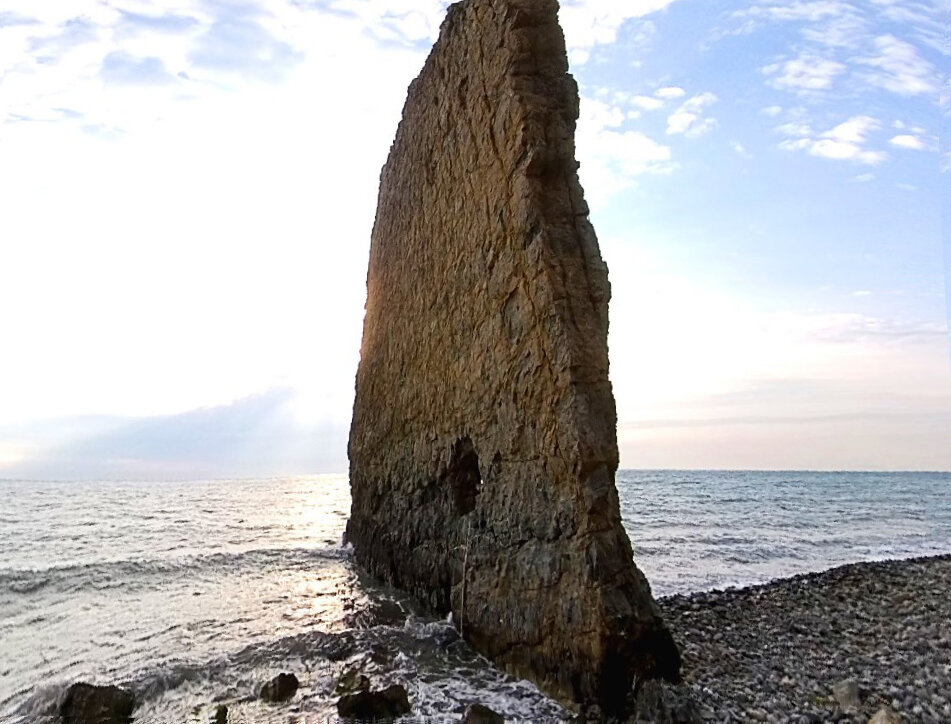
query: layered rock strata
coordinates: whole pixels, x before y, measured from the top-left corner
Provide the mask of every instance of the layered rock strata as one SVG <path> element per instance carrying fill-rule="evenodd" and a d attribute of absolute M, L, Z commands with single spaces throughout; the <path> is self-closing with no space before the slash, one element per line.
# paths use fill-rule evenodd
<path fill-rule="evenodd" d="M 383 171 L 371 245 L 365 324 L 349 447 L 353 504 L 347 534 L 358 562 L 375 575 L 414 594 L 440 613 L 451 613 L 460 632 L 478 650 L 564 700 L 619 710 L 635 678 L 679 678 L 679 655 L 655 608 L 647 581 L 633 563 L 631 546 L 621 525 L 614 475 L 618 461 L 615 406 L 608 376 L 607 333 L 610 288 L 576 172 L 574 136 L 579 94 L 569 73 L 556 0 L 465 0 L 450 7 L 438 40 L 417 79 L 411 84 L 399 129 Z"/>

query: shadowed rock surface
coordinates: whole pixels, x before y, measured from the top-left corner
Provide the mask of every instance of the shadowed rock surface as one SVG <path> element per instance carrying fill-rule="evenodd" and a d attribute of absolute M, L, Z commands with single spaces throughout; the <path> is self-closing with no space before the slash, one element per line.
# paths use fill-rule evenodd
<path fill-rule="evenodd" d="M 61 721 L 65 724 L 123 724 L 130 721 L 135 704 L 135 697 L 131 691 L 114 686 L 98 686 L 85 683 L 75 683 L 69 687 L 59 709 Z"/>
<path fill-rule="evenodd" d="M 398 132 L 382 176 L 369 265 L 367 311 L 349 447 L 353 504 L 347 534 L 359 563 L 381 578 L 416 595 L 439 613 L 450 612 L 467 641 L 514 673 L 529 677 L 558 698 L 620 709 L 634 678 L 679 678 L 679 654 L 658 615 L 647 581 L 634 565 L 631 546 L 621 524 L 614 475 L 617 467 L 616 414 L 608 372 L 607 344 L 609 285 L 576 171 L 574 133 L 578 110 L 578 90 L 568 71 L 555 0 L 467 0 L 450 7 L 438 41 L 409 93 Z"/>

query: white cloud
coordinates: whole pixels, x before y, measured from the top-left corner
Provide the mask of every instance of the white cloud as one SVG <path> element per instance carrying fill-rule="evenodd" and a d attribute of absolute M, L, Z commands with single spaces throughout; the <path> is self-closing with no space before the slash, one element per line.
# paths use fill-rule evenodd
<path fill-rule="evenodd" d="M 776 105 L 773 105 L 762 108 L 760 112 L 764 115 L 771 117 L 775 117 L 781 114 L 783 110 L 782 106 Z"/>
<path fill-rule="evenodd" d="M 861 183 L 866 183 L 871 181 L 875 179 L 875 174 L 871 173 L 863 173 L 852 177 L 853 181 Z"/>
<path fill-rule="evenodd" d="M 744 158 L 752 158 L 752 154 L 738 141 L 732 140 L 730 142 L 730 146 L 735 153 L 740 156 Z"/>
<path fill-rule="evenodd" d="M 682 97 L 687 93 L 683 88 L 672 86 L 659 88 L 655 93 L 656 96 L 665 100 L 672 99 L 676 99 Z"/>
<path fill-rule="evenodd" d="M 791 123 L 777 127 L 777 131 L 788 137 L 779 144 L 779 148 L 791 151 L 802 150 L 813 156 L 833 160 L 841 160 L 870 165 L 879 164 L 887 158 L 886 152 L 864 148 L 869 134 L 881 128 L 881 123 L 875 118 L 863 115 L 853 117 L 816 136 L 808 125 Z"/>
<path fill-rule="evenodd" d="M 900 95 L 911 96 L 938 92 L 938 81 L 936 73 L 932 65 L 920 56 L 914 46 L 891 35 L 884 35 L 876 38 L 874 44 L 878 55 L 858 59 L 858 63 L 875 70 L 864 74 L 865 80 L 873 85 Z"/>
<path fill-rule="evenodd" d="M 667 135 L 682 134 L 689 138 L 696 138 L 712 130 L 717 124 L 716 119 L 702 116 L 704 109 L 716 102 L 717 98 L 712 92 L 705 92 L 692 97 L 686 101 L 672 114 L 668 117 L 667 128 Z"/>
<path fill-rule="evenodd" d="M 630 0 L 620 3 L 615 0 L 563 0 L 559 13 L 559 18 L 564 31 L 571 61 L 576 64 L 582 64 L 588 61 L 591 49 L 596 46 L 612 44 L 617 40 L 618 32 L 624 23 L 635 18 L 639 18 L 664 9 L 677 0 Z M 648 35 L 653 31 L 647 29 Z"/>
<path fill-rule="evenodd" d="M 851 118 L 822 134 L 823 138 L 831 139 L 837 142 L 856 144 L 864 143 L 869 133 L 880 128 L 881 124 L 878 120 L 872 117 L 863 115 Z"/>
<path fill-rule="evenodd" d="M 662 108 L 664 104 L 663 100 L 655 97 L 640 95 L 632 97 L 631 102 L 638 107 L 644 110 L 656 110 Z"/>
<path fill-rule="evenodd" d="M 784 62 L 767 65 L 762 69 L 763 73 L 770 77 L 769 83 L 776 89 L 798 91 L 817 91 L 831 88 L 836 78 L 845 71 L 846 66 L 840 62 L 808 53 L 803 53 L 797 57 Z"/>
<path fill-rule="evenodd" d="M 892 137 L 889 141 L 890 144 L 897 147 L 910 150 L 927 150 L 928 146 L 920 136 L 903 134 Z"/>
<path fill-rule="evenodd" d="M 588 97 L 583 97 L 577 135 L 578 158 L 581 163 L 580 175 L 589 203 L 595 207 L 603 206 L 612 195 L 632 185 L 637 177 L 643 174 L 670 174 L 675 167 L 670 148 L 655 141 L 639 131 L 621 129 L 626 115 L 622 109 Z"/>

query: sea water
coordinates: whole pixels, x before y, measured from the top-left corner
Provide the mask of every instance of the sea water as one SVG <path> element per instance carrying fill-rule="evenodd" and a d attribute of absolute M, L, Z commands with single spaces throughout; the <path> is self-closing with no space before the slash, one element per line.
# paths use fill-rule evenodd
<path fill-rule="evenodd" d="M 447 621 L 433 618 L 404 596 L 361 575 L 341 541 L 351 501 L 345 476 L 175 482 L 72 482 L 0 481 L 0 722 L 48 721 L 67 685 L 78 680 L 131 686 L 140 701 L 137 722 L 207 722 L 217 702 L 231 703 L 232 721 L 318 722 L 333 718 L 336 680 L 345 670 L 360 669 L 378 686 L 402 682 L 408 689 L 415 715 L 428 720 L 455 720 L 468 703 L 481 702 L 511 718 L 556 720 L 566 713 L 527 682 L 511 679 L 468 648 Z M 651 582 L 655 596 L 754 583 L 849 562 L 951 553 L 951 473 L 620 471 L 617 479 L 623 522 L 633 542 L 635 560 Z M 252 701 L 261 683 L 282 671 L 294 671 L 303 682 L 292 705 L 276 709 Z"/>

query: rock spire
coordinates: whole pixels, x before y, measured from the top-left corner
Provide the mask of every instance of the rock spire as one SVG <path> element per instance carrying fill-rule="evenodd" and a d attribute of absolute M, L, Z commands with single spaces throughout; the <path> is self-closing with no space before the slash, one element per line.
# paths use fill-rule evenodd
<path fill-rule="evenodd" d="M 561 699 L 619 710 L 635 678 L 679 678 L 679 654 L 660 618 L 621 523 L 614 479 L 618 461 L 615 406 L 608 376 L 607 344 L 609 283 L 576 172 L 574 133 L 578 112 L 578 88 L 569 73 L 556 0 L 467 0 L 450 6 L 437 43 L 409 91 L 398 132 L 382 174 L 369 263 L 366 315 L 349 448 L 353 508 L 346 532 L 358 562 L 376 576 L 413 593 L 443 615 L 451 611 L 457 627 L 475 648 Z"/>

